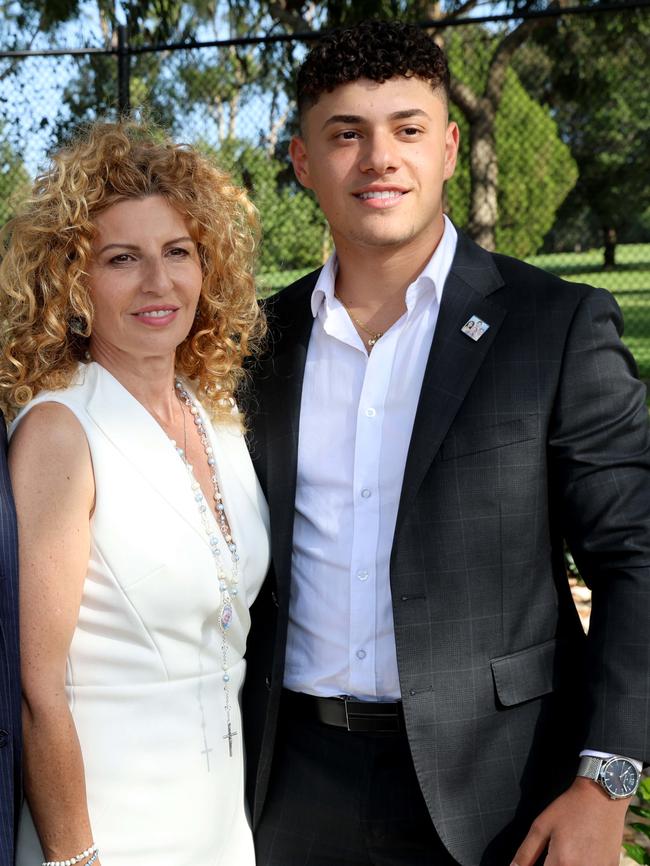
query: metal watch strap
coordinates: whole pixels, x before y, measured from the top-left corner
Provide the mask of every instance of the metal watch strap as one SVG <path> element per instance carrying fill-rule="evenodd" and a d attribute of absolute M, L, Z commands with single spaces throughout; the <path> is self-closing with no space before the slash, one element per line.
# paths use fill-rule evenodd
<path fill-rule="evenodd" d="M 600 773 L 604 762 L 602 758 L 594 756 L 583 755 L 580 760 L 577 775 L 591 779 L 595 781 L 599 780 Z"/>

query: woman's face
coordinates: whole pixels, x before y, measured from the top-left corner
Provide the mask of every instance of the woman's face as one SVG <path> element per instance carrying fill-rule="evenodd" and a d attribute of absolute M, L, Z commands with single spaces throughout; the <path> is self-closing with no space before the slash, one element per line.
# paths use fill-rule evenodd
<path fill-rule="evenodd" d="M 93 258 L 89 273 L 90 294 L 94 305 L 94 314 L 90 346 L 94 359 L 117 359 L 125 356 L 144 357 L 172 355 L 191 330 L 202 285 L 202 273 L 196 245 L 190 236 L 185 219 L 162 196 L 155 195 L 144 198 L 118 202 L 99 214 L 94 221 L 97 233 L 92 246 Z"/>

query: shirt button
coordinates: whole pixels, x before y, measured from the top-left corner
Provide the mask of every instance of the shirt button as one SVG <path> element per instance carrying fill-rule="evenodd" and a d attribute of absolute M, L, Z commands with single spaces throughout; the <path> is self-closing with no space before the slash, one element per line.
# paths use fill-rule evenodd
<path fill-rule="evenodd" d="M 369 574 L 367 570 L 361 570 L 357 572 L 357 578 L 361 581 L 366 581 L 368 578 Z"/>
<path fill-rule="evenodd" d="M 370 418 L 372 418 L 376 416 L 376 410 L 373 408 L 367 408 L 365 412 L 366 416 Z"/>
<path fill-rule="evenodd" d="M 369 498 L 371 495 L 371 490 L 367 488 L 363 488 L 361 491 L 361 496 L 365 499 Z"/>
<path fill-rule="evenodd" d="M 356 652 L 356 654 L 357 658 L 361 660 L 365 658 L 367 654 L 365 650 L 361 649 Z"/>

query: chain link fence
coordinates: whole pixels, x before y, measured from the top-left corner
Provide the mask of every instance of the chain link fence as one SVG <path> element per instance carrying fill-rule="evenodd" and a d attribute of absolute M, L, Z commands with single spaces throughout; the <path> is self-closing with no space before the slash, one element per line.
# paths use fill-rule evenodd
<path fill-rule="evenodd" d="M 449 56 L 455 85 L 450 113 L 461 127 L 461 150 L 458 171 L 446 190 L 446 208 L 456 224 L 499 251 L 521 257 L 567 278 L 605 287 L 615 293 L 625 315 L 625 339 L 635 355 L 643 379 L 650 381 L 650 99 L 645 79 L 650 41 L 650 7 L 611 9 L 598 15 L 567 15 L 548 27 L 532 27 L 527 37 L 510 52 L 513 23 L 498 18 L 435 30 Z M 57 54 L 0 53 L 0 224 L 4 223 L 51 151 L 69 136 L 80 119 L 117 116 L 120 106 L 143 107 L 178 140 L 194 143 L 215 155 L 249 190 L 261 214 L 264 233 L 259 266 L 260 292 L 272 292 L 323 261 L 332 249 L 328 228 L 312 195 L 296 184 L 286 152 L 297 121 L 291 90 L 294 73 L 307 48 L 305 37 L 148 47 L 128 42 L 124 30 L 107 49 L 99 37 L 94 47 L 61 49 Z M 475 149 L 487 119 L 492 157 L 481 167 Z M 491 80 L 501 58 L 505 61 L 500 92 Z"/>

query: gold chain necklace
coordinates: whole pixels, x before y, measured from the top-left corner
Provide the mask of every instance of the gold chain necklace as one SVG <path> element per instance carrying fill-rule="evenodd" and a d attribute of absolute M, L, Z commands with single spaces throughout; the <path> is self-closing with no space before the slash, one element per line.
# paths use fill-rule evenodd
<path fill-rule="evenodd" d="M 375 332 L 369 329 L 366 324 L 365 324 L 355 317 L 347 304 L 343 300 L 336 291 L 334 295 L 344 307 L 352 321 L 356 325 L 369 335 L 369 338 L 366 340 L 370 350 L 383 335 L 384 331 Z"/>

